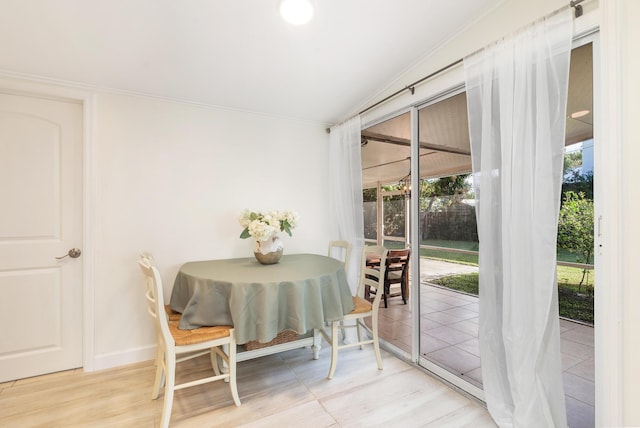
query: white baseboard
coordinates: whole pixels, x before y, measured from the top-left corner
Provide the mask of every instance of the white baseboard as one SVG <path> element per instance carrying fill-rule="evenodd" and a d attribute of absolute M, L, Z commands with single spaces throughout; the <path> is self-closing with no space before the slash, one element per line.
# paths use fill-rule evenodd
<path fill-rule="evenodd" d="M 156 353 L 156 345 L 150 345 L 148 346 L 131 349 L 118 352 L 96 355 L 94 359 L 93 370 L 90 371 L 106 369 L 155 359 Z"/>

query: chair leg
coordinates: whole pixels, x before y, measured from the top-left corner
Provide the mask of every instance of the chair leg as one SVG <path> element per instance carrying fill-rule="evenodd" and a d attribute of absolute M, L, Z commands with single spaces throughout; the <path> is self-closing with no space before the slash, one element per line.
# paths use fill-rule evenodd
<path fill-rule="evenodd" d="M 387 296 L 389 292 L 389 288 L 388 290 L 386 286 L 383 288 L 383 292 L 384 306 L 386 308 L 388 307 L 387 302 Z"/>
<path fill-rule="evenodd" d="M 333 321 L 331 326 L 332 330 L 331 338 L 332 340 L 331 347 L 332 345 L 331 356 L 331 363 L 329 373 L 327 377 L 328 379 L 332 379 L 334 375 L 336 367 L 338 355 L 338 329 L 339 321 Z"/>
<path fill-rule="evenodd" d="M 401 291 L 403 302 L 406 306 L 407 302 L 407 294 L 408 282 L 406 277 L 403 277 L 401 281 Z"/>
<path fill-rule="evenodd" d="M 217 354 L 215 346 L 214 348 L 211 348 L 210 354 L 210 358 L 213 370 L 216 376 L 221 374 L 220 368 L 220 364 L 221 360 L 219 355 Z"/>
<path fill-rule="evenodd" d="M 372 319 L 372 327 L 373 343 L 379 371 L 383 369 L 383 368 L 380 350 L 378 330 L 378 320 L 376 315 Z"/>
<path fill-rule="evenodd" d="M 360 344 L 360 350 L 362 350 L 364 349 L 364 345 L 362 344 L 363 338 L 362 340 L 361 323 L 360 325 L 361 320 L 360 319 L 356 319 L 355 324 L 358 340 L 358 341 Z"/>
<path fill-rule="evenodd" d="M 173 401 L 175 382 L 176 358 L 175 354 L 165 354 L 166 362 L 166 380 L 162 416 L 160 428 L 168 428 L 170 420 Z"/>
<path fill-rule="evenodd" d="M 151 398 L 154 400 L 158 398 L 160 389 L 164 381 L 164 353 L 162 347 L 158 344 L 155 363 L 156 365 L 156 373 Z"/>
<path fill-rule="evenodd" d="M 236 406 L 240 406 L 241 404 L 238 394 L 237 390 L 236 377 L 236 348 L 235 341 L 228 346 L 228 372 L 229 376 L 228 381 L 233 400 Z"/>

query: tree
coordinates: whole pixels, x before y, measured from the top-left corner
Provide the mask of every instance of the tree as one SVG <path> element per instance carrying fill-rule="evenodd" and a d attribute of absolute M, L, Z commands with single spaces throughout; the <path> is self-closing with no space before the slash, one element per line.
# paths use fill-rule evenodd
<path fill-rule="evenodd" d="M 448 206 L 460 201 L 466 197 L 471 190 L 471 186 L 468 180 L 469 174 L 463 174 L 435 179 L 422 180 L 420 192 L 421 202 L 421 211 L 430 212 L 437 197 L 448 196 Z M 446 210 L 447 207 L 442 207 Z"/>
<path fill-rule="evenodd" d="M 582 150 L 577 150 L 579 151 L 574 151 L 565 153 L 564 158 L 563 174 L 565 175 L 574 169 L 582 165 Z"/>
<path fill-rule="evenodd" d="M 367 188 L 363 190 L 363 206 L 364 228 L 364 235 L 365 239 L 377 239 L 377 188 Z"/>
<path fill-rule="evenodd" d="M 384 236 L 404 237 L 405 227 L 405 200 L 403 196 L 399 195 L 389 195 L 385 192 L 390 192 L 398 189 L 397 185 L 382 186 L 383 210 L 383 216 L 382 220 L 383 232 Z M 364 235 L 366 239 L 377 239 L 377 189 L 373 188 L 368 189 L 363 189 L 364 215 Z"/>
<path fill-rule="evenodd" d="M 576 193 L 584 192 L 585 198 L 589 200 L 593 200 L 593 185 L 594 181 L 593 176 L 593 172 L 588 172 L 583 174 L 579 171 L 574 171 L 569 174 L 566 174 L 562 186 L 562 193 L 565 194 L 569 191 Z"/>
<path fill-rule="evenodd" d="M 471 223 L 465 220 L 470 216 L 461 216 L 460 210 L 462 207 L 463 215 L 474 208 L 462 204 L 465 199 L 473 198 L 471 184 L 469 180 L 469 174 L 461 174 L 442 178 L 421 180 L 420 205 L 422 220 L 422 226 L 421 230 L 422 240 L 431 239 L 466 240 L 475 234 L 476 228 L 474 215 Z"/>
<path fill-rule="evenodd" d="M 584 192 L 577 192 L 569 191 L 564 194 L 564 200 L 560 211 L 558 229 L 558 246 L 562 248 L 577 254 L 582 258 L 582 263 L 589 264 L 593 263 L 594 241 L 594 206 L 593 201 L 586 198 Z M 584 269 L 579 288 L 583 283 L 588 269 Z"/>
<path fill-rule="evenodd" d="M 383 231 L 385 236 L 401 237 L 405 237 L 405 223 L 406 219 L 405 206 L 405 198 L 400 195 L 385 195 L 383 198 L 383 203 L 384 207 L 383 212 Z"/>

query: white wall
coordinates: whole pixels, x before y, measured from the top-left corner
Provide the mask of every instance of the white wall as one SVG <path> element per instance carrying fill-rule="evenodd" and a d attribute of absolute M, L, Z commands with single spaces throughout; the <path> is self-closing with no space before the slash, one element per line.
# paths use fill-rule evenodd
<path fill-rule="evenodd" d="M 300 212 L 301 220 L 292 237 L 284 236 L 285 253 L 304 252 L 325 253 L 330 229 L 327 205 L 328 136 L 322 124 L 310 124 L 249 113 L 204 107 L 132 96 L 100 93 L 96 95 L 94 140 L 95 182 L 95 341 L 94 348 L 96 369 L 152 357 L 152 345 L 155 341 L 149 318 L 145 313 L 140 272 L 135 261 L 141 250 L 152 251 L 160 267 L 167 298 L 179 266 L 189 260 L 252 256 L 253 242 L 239 239 L 241 228 L 236 219 L 244 208 L 256 210 L 291 209 Z"/>
<path fill-rule="evenodd" d="M 638 218 L 640 211 L 640 200 L 637 196 L 637 174 L 640 151 L 639 139 L 640 135 L 640 101 L 638 97 L 640 93 L 640 58 L 637 42 L 640 38 L 640 2 L 633 0 L 609 0 L 602 3 L 603 13 L 603 31 L 604 69 L 615 74 L 608 76 L 608 85 L 603 92 L 609 117 L 608 130 L 604 141 L 609 156 L 617 166 L 615 173 L 616 182 L 604 189 L 604 193 L 616 193 L 620 211 L 614 221 L 620 241 L 609 243 L 615 246 L 620 258 L 610 268 L 619 270 L 615 275 L 616 282 L 608 285 L 606 293 L 613 294 L 620 300 L 616 302 L 621 313 L 615 314 L 620 321 L 622 348 L 622 354 L 613 353 L 621 364 L 620 369 L 622 402 L 618 409 L 621 413 L 620 426 L 640 426 L 640 407 L 637 402 L 640 395 L 640 289 L 638 285 L 638 272 L 640 225 Z M 613 330 L 603 331 L 600 338 L 596 336 L 596 347 L 599 339 L 605 342 Z M 612 349 L 601 349 L 603 355 L 611 354 Z"/>

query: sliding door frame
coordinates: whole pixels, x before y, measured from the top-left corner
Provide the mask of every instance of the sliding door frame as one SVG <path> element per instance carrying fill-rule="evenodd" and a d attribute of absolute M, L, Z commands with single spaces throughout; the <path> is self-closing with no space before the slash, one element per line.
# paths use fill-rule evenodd
<path fill-rule="evenodd" d="M 594 312 L 599 321 L 594 327 L 596 361 L 595 379 L 596 386 L 601 385 L 610 393 L 605 394 L 600 387 L 596 387 L 596 421 L 615 420 L 621 416 L 608 410 L 602 415 L 598 410 L 600 406 L 610 409 L 615 408 L 610 398 L 605 396 L 612 392 L 611 397 L 620 397 L 620 390 L 618 385 L 621 354 L 619 352 L 621 340 L 619 331 L 612 335 L 603 330 L 619 322 L 619 314 L 611 313 L 612 307 L 620 308 L 617 298 L 607 295 L 603 291 L 596 291 Z M 601 138 L 604 131 L 602 120 L 602 100 L 600 80 L 600 49 L 598 20 L 591 15 L 588 20 L 583 20 L 574 33 L 572 49 L 592 42 L 593 50 L 594 159 L 596 173 L 600 175 L 599 179 L 594 181 L 595 217 L 597 231 L 595 231 L 597 242 L 601 239 L 599 235 L 601 214 L 611 214 L 612 209 L 607 207 L 611 196 L 602 191 L 612 179 L 603 178 L 602 173 L 613 162 L 606 154 Z M 420 109 L 448 98 L 466 90 L 464 83 L 464 71 L 462 65 L 457 65 L 434 78 L 431 92 L 426 88 L 415 92 L 424 95 L 420 100 L 409 100 L 404 106 L 377 117 L 373 114 L 367 116 L 374 118 L 361 125 L 364 129 L 410 111 L 411 115 L 411 187 L 418 190 L 420 181 L 419 150 L 418 113 Z M 392 351 L 429 371 L 458 388 L 485 402 L 484 391 L 420 356 L 420 298 L 410 300 L 412 312 L 412 344 L 410 354 L 387 345 Z M 409 213 L 411 229 L 409 238 L 412 254 L 420 255 L 419 215 L 420 200 L 412 194 Z M 595 281 L 603 284 L 607 282 L 606 275 L 611 274 L 611 256 L 596 252 L 595 269 Z M 419 263 L 411 263 L 411 278 L 420 278 L 420 270 Z M 411 282 L 411 295 L 419 296 L 420 280 Z M 614 355 L 604 355 L 613 351 L 602 346 L 602 341 L 612 345 Z M 612 374 L 615 379 L 607 380 L 603 373 Z M 427 82 L 424 86 L 432 86 Z M 616 368 L 609 367 L 612 363 Z M 616 217 L 615 213 L 609 217 Z"/>

